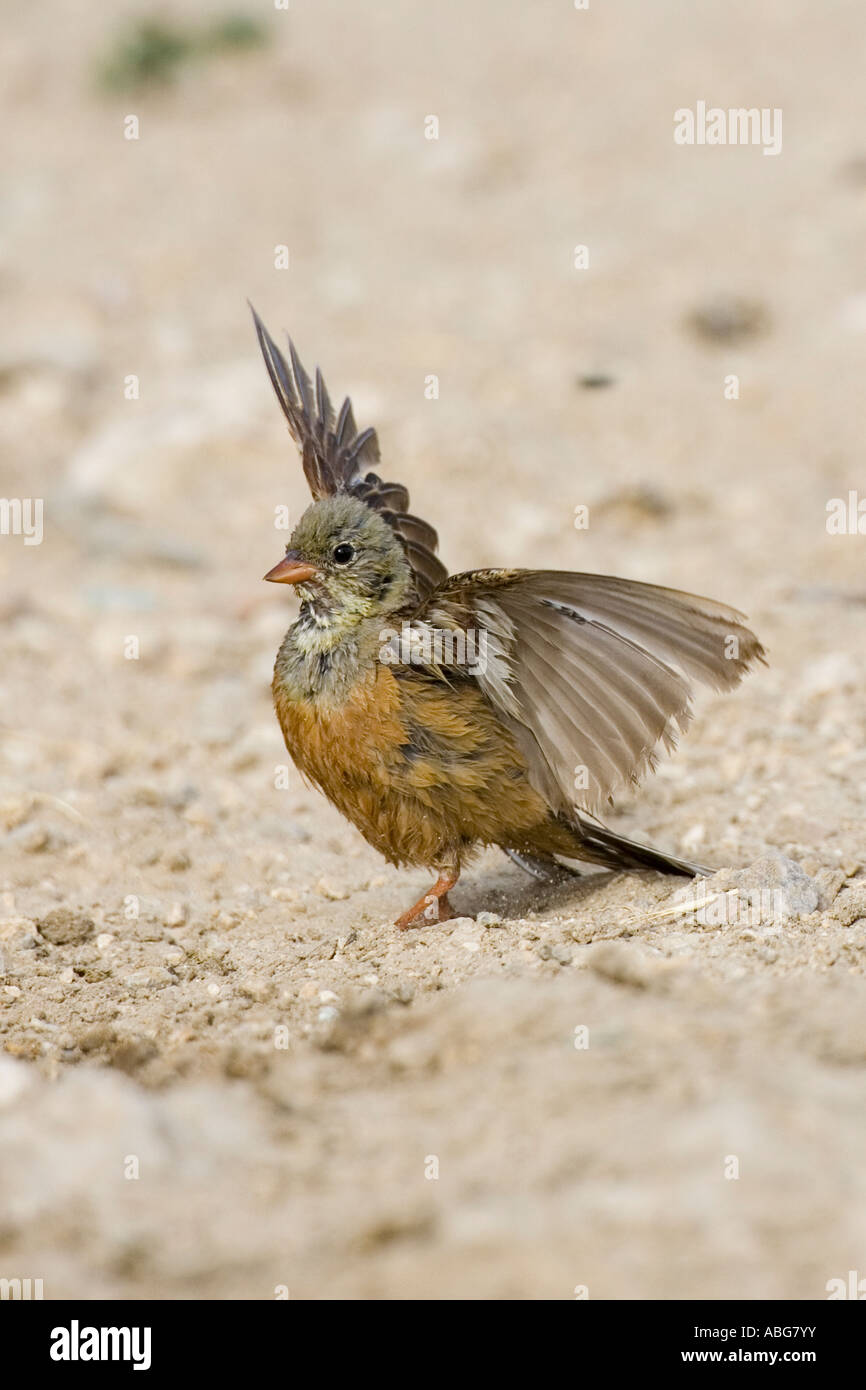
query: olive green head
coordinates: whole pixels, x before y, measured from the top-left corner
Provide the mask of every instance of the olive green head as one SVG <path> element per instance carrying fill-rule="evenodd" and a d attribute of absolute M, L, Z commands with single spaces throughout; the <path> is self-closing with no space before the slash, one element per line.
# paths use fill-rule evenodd
<path fill-rule="evenodd" d="M 412 573 L 400 540 L 385 520 L 368 505 L 350 494 L 343 493 L 316 501 L 304 512 L 291 536 L 285 557 L 264 577 L 270 581 L 293 584 L 317 623 L 345 627 L 396 611 L 407 601 L 412 587 Z"/>

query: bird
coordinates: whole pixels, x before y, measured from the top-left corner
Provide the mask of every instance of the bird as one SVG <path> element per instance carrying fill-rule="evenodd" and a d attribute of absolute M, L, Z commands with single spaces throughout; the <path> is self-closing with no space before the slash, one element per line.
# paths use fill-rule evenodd
<path fill-rule="evenodd" d="M 497 846 L 534 878 L 551 879 L 590 863 L 612 870 L 651 870 L 691 877 L 713 871 L 626 837 L 607 827 L 600 816 L 618 791 L 638 784 L 689 725 L 696 681 L 722 692 L 732 689 L 766 652 L 740 612 L 719 602 L 666 587 L 603 575 L 539 569 L 487 568 L 450 575 L 437 553 L 439 536 L 431 524 L 412 514 L 406 486 L 382 479 L 377 431 L 357 428 L 349 398 L 335 411 L 319 368 L 310 379 L 290 338 L 284 356 L 250 304 L 265 367 L 301 460 L 313 500 L 297 521 L 284 554 L 264 580 L 294 586 L 301 610 L 277 651 L 272 686 L 274 706 L 287 749 L 297 767 L 392 865 L 422 867 L 437 879 L 395 922 L 400 930 L 453 917 L 449 896 L 465 866 L 482 847 Z"/>

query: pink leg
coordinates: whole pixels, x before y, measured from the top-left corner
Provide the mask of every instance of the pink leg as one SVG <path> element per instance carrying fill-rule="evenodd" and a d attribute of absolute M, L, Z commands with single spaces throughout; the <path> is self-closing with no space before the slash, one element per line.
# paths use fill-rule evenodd
<path fill-rule="evenodd" d="M 451 871 L 443 872 L 431 889 L 396 920 L 395 925 L 400 930 L 405 930 L 413 925 L 420 925 L 423 921 L 436 920 L 440 922 L 447 921 L 452 915 L 447 893 L 457 884 L 459 876 L 459 868 Z M 431 917 L 434 910 L 438 913 L 436 918 Z"/>

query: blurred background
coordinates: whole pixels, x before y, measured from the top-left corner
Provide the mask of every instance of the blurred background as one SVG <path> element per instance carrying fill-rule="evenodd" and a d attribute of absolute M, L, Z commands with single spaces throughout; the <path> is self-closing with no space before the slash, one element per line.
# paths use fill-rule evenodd
<path fill-rule="evenodd" d="M 863 12 L 856 0 L 698 2 L 418 0 L 193 3 L 7 4 L 0 62 L 4 175 L 0 195 L 0 492 L 45 501 L 42 544 L 0 535 L 0 1018 L 7 1058 L 6 1232 L 0 1273 L 46 1275 L 47 1294 L 268 1297 L 277 1283 L 311 1296 L 569 1296 L 578 1283 L 605 1297 L 823 1296 L 824 1281 L 864 1258 L 851 1208 L 863 1102 L 864 798 L 864 534 L 828 535 L 827 502 L 865 496 L 862 377 L 866 321 L 866 144 L 862 116 Z M 308 369 L 320 363 L 333 398 L 351 393 L 359 426 L 378 427 L 385 476 L 405 483 L 452 570 L 501 564 L 608 571 L 711 595 L 748 612 L 772 663 L 729 700 L 706 701 L 675 763 L 621 808 L 621 827 L 715 864 L 739 865 L 778 849 L 821 884 L 820 917 L 785 941 L 647 926 L 640 989 L 586 967 L 593 944 L 666 898 L 670 886 L 612 882 L 537 904 L 528 881 L 494 854 L 481 859 L 457 903 L 468 914 L 493 905 L 506 927 L 395 942 L 388 925 L 425 876 L 391 871 L 291 770 L 287 792 L 273 783 L 284 757 L 268 691 L 273 656 L 294 609 L 259 580 L 286 547 L 274 509 L 299 517 L 308 494 L 256 347 L 247 298 L 275 335 L 289 329 Z M 699 104 L 782 110 L 782 149 L 675 144 L 674 111 Z M 552 1080 L 585 1013 L 605 1020 L 609 1045 L 589 1080 Z M 718 1157 L 741 1146 L 761 1175 L 736 1207 Z M 450 1151 L 453 1186 L 424 1180 L 423 1159 Z M 655 997 L 651 968 L 669 957 L 686 973 Z M 142 1152 L 149 1182 L 124 1181 L 121 1158 Z"/>

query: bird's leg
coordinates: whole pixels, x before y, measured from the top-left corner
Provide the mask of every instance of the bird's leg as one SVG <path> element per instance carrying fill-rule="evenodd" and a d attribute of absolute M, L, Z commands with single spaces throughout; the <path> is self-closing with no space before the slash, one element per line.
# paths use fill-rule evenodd
<path fill-rule="evenodd" d="M 459 877 L 459 868 L 442 871 L 439 878 L 432 888 L 395 921 L 395 926 L 400 930 L 405 930 L 415 924 L 419 924 L 423 921 L 448 921 L 452 914 L 447 894 L 456 884 Z"/>

